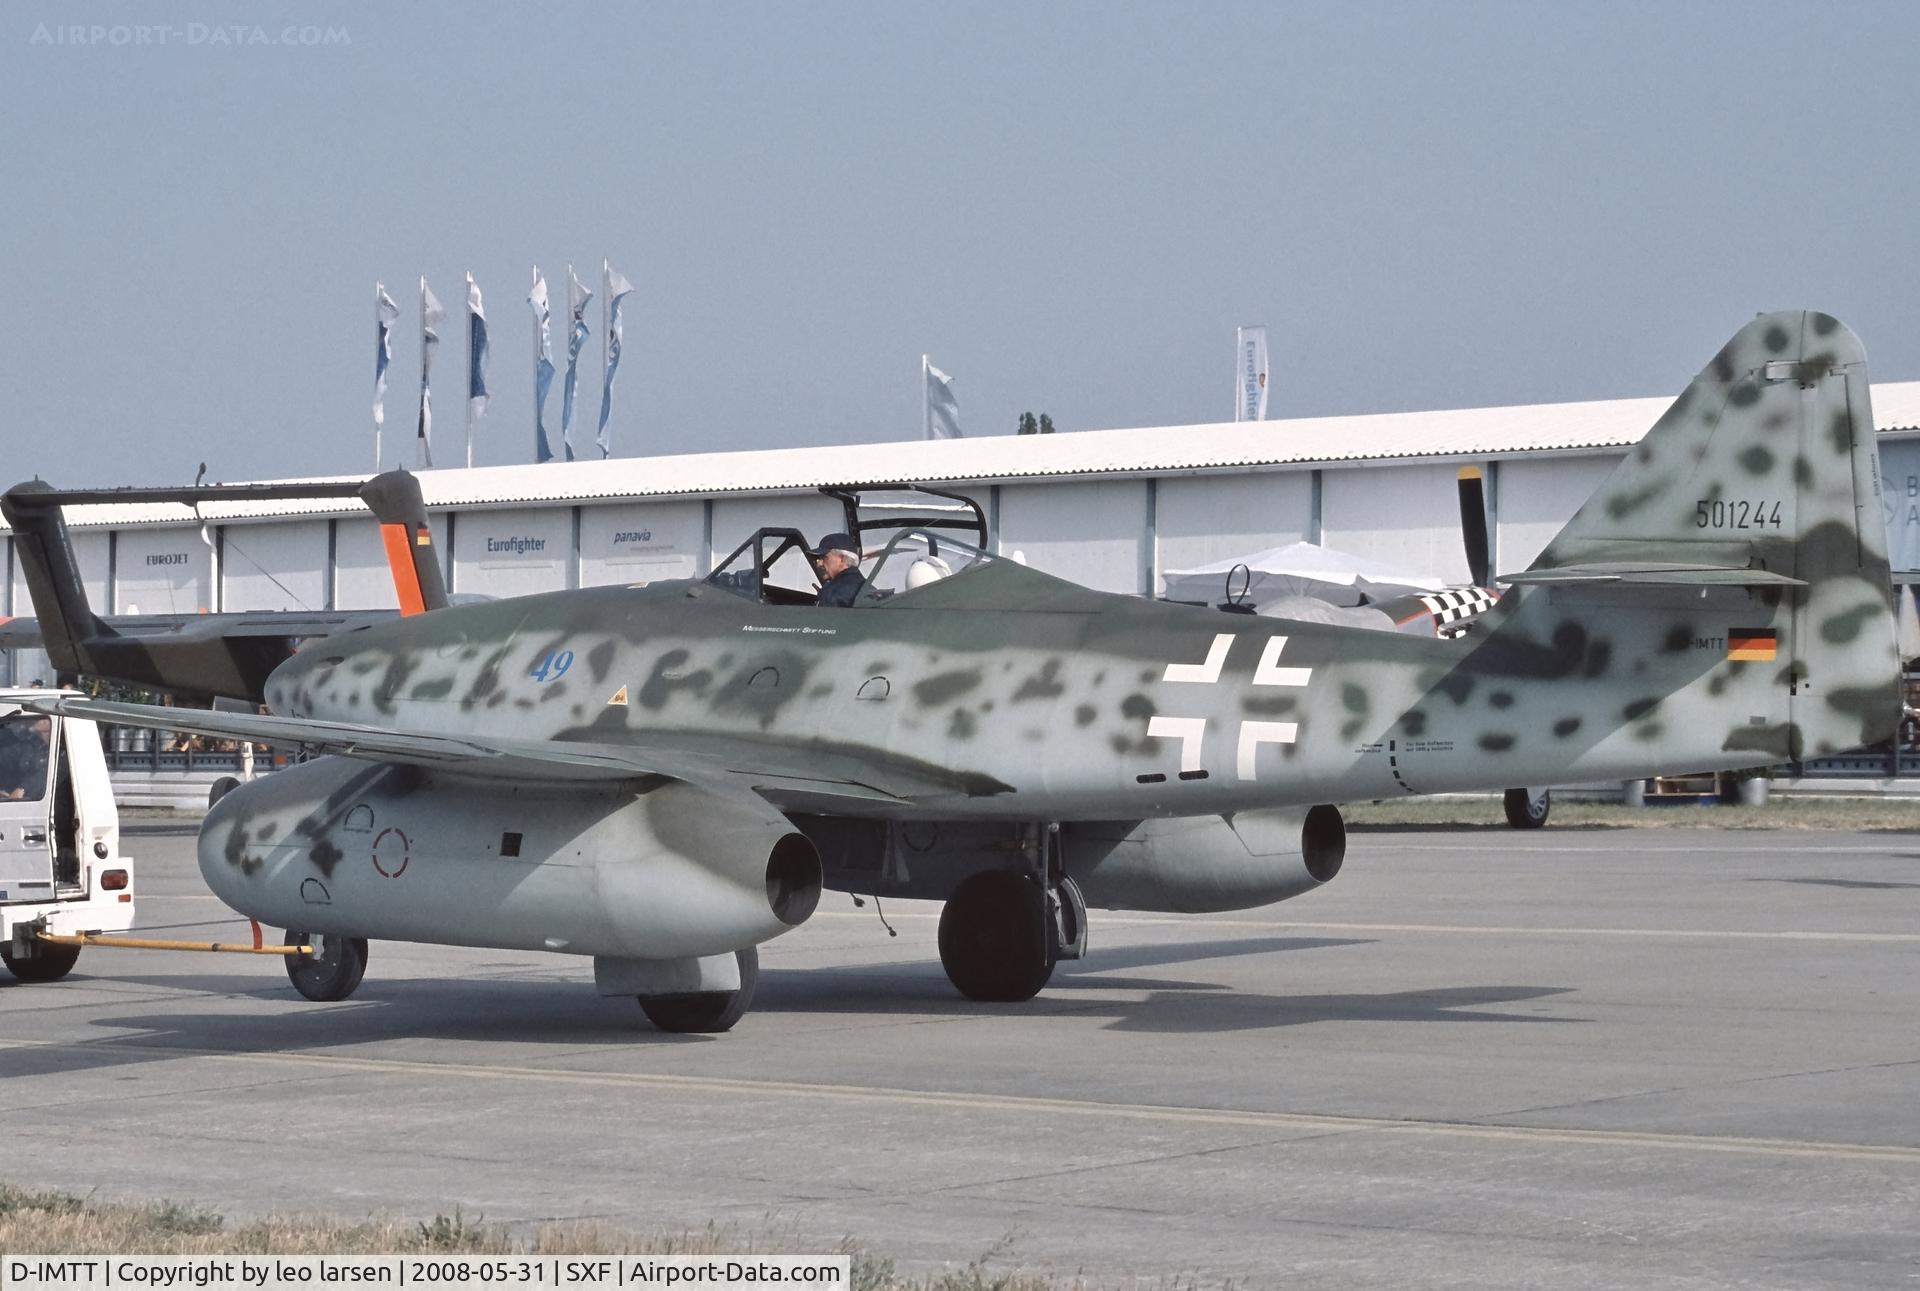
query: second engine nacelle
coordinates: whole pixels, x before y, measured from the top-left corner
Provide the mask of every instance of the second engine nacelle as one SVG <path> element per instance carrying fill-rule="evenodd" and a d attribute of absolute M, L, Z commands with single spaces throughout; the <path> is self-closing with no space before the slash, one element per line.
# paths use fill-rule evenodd
<path fill-rule="evenodd" d="M 208 813 L 199 836 L 199 865 L 211 889 L 237 911 L 278 927 L 362 937 L 648 959 L 710 956 L 765 941 L 810 916 L 821 891 L 821 866 L 813 844 L 752 794 L 717 794 L 678 781 L 647 788 L 487 782 L 329 756 L 229 791 Z"/>
<path fill-rule="evenodd" d="M 1283 900 L 1320 886 L 1337 875 L 1345 854 L 1345 826 L 1337 808 L 1322 805 L 1307 809 L 1272 809 L 1225 816 L 1159 818 L 1136 822 L 1078 822 L 1062 825 L 1066 867 L 1091 907 L 1190 913 L 1246 909 Z"/>

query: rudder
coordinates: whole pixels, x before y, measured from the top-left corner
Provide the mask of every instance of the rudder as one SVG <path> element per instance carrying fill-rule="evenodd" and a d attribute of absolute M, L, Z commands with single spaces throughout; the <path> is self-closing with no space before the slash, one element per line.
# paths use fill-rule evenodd
<path fill-rule="evenodd" d="M 1754 629 L 1749 658 L 1774 664 L 1790 696 L 1789 755 L 1795 760 L 1890 739 L 1902 714 L 1892 598 L 1864 349 L 1855 334 L 1831 316 L 1807 310 L 1761 315 L 1728 342 L 1540 556 L 1520 582 L 1591 576 L 1642 582 L 1747 583 L 1767 623 Z"/>

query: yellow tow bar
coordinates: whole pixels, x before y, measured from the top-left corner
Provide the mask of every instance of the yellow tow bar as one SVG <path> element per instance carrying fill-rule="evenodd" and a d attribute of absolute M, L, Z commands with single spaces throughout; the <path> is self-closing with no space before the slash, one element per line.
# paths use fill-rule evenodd
<path fill-rule="evenodd" d="M 96 934 L 59 935 L 42 932 L 35 934 L 38 940 L 52 944 L 78 946 L 96 946 L 138 949 L 252 954 L 286 956 L 315 954 L 312 945 L 264 946 L 257 923 L 252 944 L 213 943 L 103 936 Z"/>

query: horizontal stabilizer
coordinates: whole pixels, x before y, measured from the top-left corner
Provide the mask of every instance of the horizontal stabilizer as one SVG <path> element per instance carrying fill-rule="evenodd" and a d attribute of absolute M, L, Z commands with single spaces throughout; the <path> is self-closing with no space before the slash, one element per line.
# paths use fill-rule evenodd
<path fill-rule="evenodd" d="M 1499 576 L 1498 582 L 1516 585 L 1566 585 L 1612 583 L 1693 586 L 1761 587 L 1806 586 L 1806 581 L 1759 569 L 1729 566 L 1616 562 L 1572 565 Z"/>

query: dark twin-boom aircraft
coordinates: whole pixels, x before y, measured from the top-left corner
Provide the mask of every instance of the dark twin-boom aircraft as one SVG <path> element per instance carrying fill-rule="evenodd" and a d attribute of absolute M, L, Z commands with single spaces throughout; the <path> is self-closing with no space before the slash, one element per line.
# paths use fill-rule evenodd
<path fill-rule="evenodd" d="M 341 626 L 285 658 L 258 685 L 271 716 L 55 698 L 47 712 L 291 746 L 326 754 L 225 793 L 203 822 L 198 857 L 208 884 L 233 908 L 319 946 L 290 970 L 304 994 L 341 999 L 359 982 L 370 938 L 590 955 L 602 993 L 632 995 L 668 1030 L 725 1030 L 749 1006 L 761 943 L 805 922 L 825 889 L 944 900 L 939 953 L 955 986 L 978 1000 L 1025 1000 L 1086 945 L 1086 908 L 1223 912 L 1292 898 L 1333 879 L 1343 863 L 1342 801 L 1768 765 L 1886 739 L 1900 716 L 1893 620 L 1864 352 L 1851 331 L 1823 313 L 1762 315 L 1723 348 L 1545 551 L 1463 640 L 1423 639 L 1101 594 L 928 532 L 900 532 L 868 564 L 869 586 L 851 609 L 814 606 L 811 587 L 781 587 L 775 557 L 805 541 L 792 531 L 764 530 L 708 579 L 564 591 Z M 22 547 L 48 651 L 61 669 L 166 683 L 169 664 L 133 649 L 87 611 L 61 529 L 41 523 Z M 24 533 L 30 496 L 15 490 L 6 515 Z"/>

